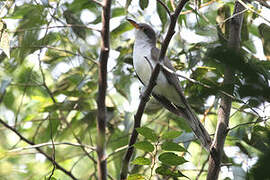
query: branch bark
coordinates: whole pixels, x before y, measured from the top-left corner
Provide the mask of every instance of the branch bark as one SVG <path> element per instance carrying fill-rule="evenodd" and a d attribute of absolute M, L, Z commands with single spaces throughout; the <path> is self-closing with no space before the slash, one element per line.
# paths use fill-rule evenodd
<path fill-rule="evenodd" d="M 223 95 L 221 99 L 220 106 L 218 112 L 218 122 L 213 143 L 211 149 L 212 147 L 211 155 L 209 159 L 209 166 L 208 171 L 207 180 L 214 180 L 218 179 L 220 169 L 221 159 L 225 141 L 226 136 L 228 131 L 231 106 L 232 102 L 232 98 Z M 240 48 L 241 34 L 241 30 L 244 13 L 238 13 L 245 10 L 245 7 L 236 0 L 233 14 L 239 14 L 235 16 L 230 20 L 230 28 L 228 44 L 228 48 L 238 52 Z M 223 85 L 230 85 L 231 87 L 228 93 L 232 95 L 234 86 L 233 85 L 234 73 L 231 68 L 227 67 L 224 72 L 224 76 Z"/>
<path fill-rule="evenodd" d="M 78 180 L 77 179 L 71 172 L 67 170 L 55 161 L 54 160 L 51 156 L 46 153 L 39 147 L 37 147 L 35 143 L 29 140 L 23 136 L 14 128 L 10 126 L 4 121 L 1 119 L 0 118 L 0 123 L 7 128 L 15 133 L 16 135 L 20 137 L 20 139 L 32 146 L 35 147 L 36 150 L 40 153 L 44 155 L 48 160 L 54 164 L 56 168 L 60 170 L 72 179 L 74 180 Z"/>
<path fill-rule="evenodd" d="M 138 134 L 136 130 L 136 128 L 140 127 L 141 123 L 141 118 L 143 114 L 145 107 L 145 106 L 149 99 L 149 97 L 153 89 L 156 84 L 156 80 L 160 71 L 161 67 L 161 64 L 157 63 L 151 75 L 147 88 L 143 94 L 138 108 L 137 112 L 134 117 L 134 125 L 132 134 L 130 139 L 128 148 L 122 163 L 121 173 L 120 175 L 120 179 L 123 180 L 127 178 L 128 170 L 129 163 L 133 153 L 134 149 L 133 145 L 134 145 L 137 139 Z M 172 15 L 170 13 L 170 21 L 171 19 L 170 25 L 165 38 L 162 44 L 161 49 L 159 56 L 159 62 L 161 62 L 164 58 L 169 44 L 171 39 L 175 32 L 174 30 L 178 17 L 184 6 L 189 0 L 181 0 L 178 5 L 176 9 Z M 167 8 L 165 7 L 165 9 L 169 9 Z"/>
<path fill-rule="evenodd" d="M 102 19 L 101 42 L 101 47 L 99 65 L 99 70 L 98 91 L 98 95 L 97 104 L 98 108 L 97 123 L 97 144 L 98 164 L 97 162 L 98 168 L 98 179 L 101 180 L 106 180 L 107 178 L 107 165 L 105 149 L 106 148 L 105 144 L 106 136 L 105 138 L 106 124 L 106 105 L 105 101 L 107 86 L 107 64 L 109 55 L 110 43 L 109 45 L 110 36 L 109 29 L 110 29 L 109 25 L 111 8 L 111 0 L 103 0 L 102 13 Z"/>
<path fill-rule="evenodd" d="M 137 112 L 134 117 L 134 125 L 133 130 L 129 143 L 127 151 L 123 160 L 122 165 L 120 177 L 121 180 L 125 180 L 127 176 L 128 172 L 128 168 L 130 160 L 132 156 L 134 149 L 133 145 L 134 145 L 137 139 L 138 135 L 136 128 L 140 127 L 141 123 L 141 118 L 143 114 L 146 104 L 148 101 L 151 93 L 156 84 L 156 80 L 160 70 L 160 64 L 158 63 L 155 67 L 151 75 L 151 77 L 149 81 L 149 84 L 143 94 L 141 98 L 141 99 Z"/>

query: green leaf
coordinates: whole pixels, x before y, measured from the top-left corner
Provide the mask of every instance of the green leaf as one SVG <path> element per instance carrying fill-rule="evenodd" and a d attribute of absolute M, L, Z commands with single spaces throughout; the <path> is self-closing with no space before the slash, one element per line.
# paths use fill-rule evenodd
<path fill-rule="evenodd" d="M 151 160 L 149 158 L 141 157 L 137 157 L 136 159 L 132 161 L 132 164 L 139 165 L 150 165 L 151 164 Z"/>
<path fill-rule="evenodd" d="M 145 179 L 143 175 L 139 174 L 132 174 L 128 176 L 127 180 L 144 180 Z"/>
<path fill-rule="evenodd" d="M 131 4 L 132 0 L 126 0 L 125 10 L 126 8 L 127 10 L 130 4 Z"/>
<path fill-rule="evenodd" d="M 136 148 L 147 152 L 151 152 L 154 151 L 154 146 L 148 141 L 141 141 L 134 144 L 135 149 Z"/>
<path fill-rule="evenodd" d="M 47 178 L 47 180 L 57 180 L 57 178 L 53 177 L 49 178 L 51 179 Z"/>
<path fill-rule="evenodd" d="M 144 10 L 146 7 L 147 9 L 147 7 L 149 3 L 149 1 L 147 0 L 140 0 L 139 3 L 141 9 Z"/>
<path fill-rule="evenodd" d="M 46 16 L 43 14 L 42 13 L 45 7 L 46 6 L 40 5 L 36 5 L 29 3 L 30 4 L 25 3 L 24 5 L 20 6 L 15 6 L 14 11 L 11 15 L 12 16 L 8 16 L 8 18 L 17 19 L 21 19 L 20 23 L 19 24 L 19 28 L 17 29 L 25 29 L 33 27 L 37 27 L 43 24 L 45 24 L 47 23 Z"/>
<path fill-rule="evenodd" d="M 161 166 L 155 169 L 155 171 L 156 173 L 161 175 L 175 177 L 188 177 L 184 175 L 179 171 L 173 171 L 168 168 L 170 167 L 165 166 Z"/>
<path fill-rule="evenodd" d="M 15 103 L 16 103 L 15 98 L 15 97 L 12 90 L 11 89 L 9 90 L 5 93 L 3 97 L 4 97 L 3 100 L 4 105 L 8 108 L 11 109 L 13 108 Z M 1 94 L 0 97 L 1 99 Z"/>
<path fill-rule="evenodd" d="M 133 26 L 131 25 L 129 24 L 131 23 L 125 22 L 123 23 L 122 23 L 116 28 L 111 32 L 112 39 L 114 39 L 121 34 L 125 32 L 133 29 Z"/>
<path fill-rule="evenodd" d="M 158 139 L 158 137 L 154 131 L 154 130 L 151 129 L 147 127 L 142 127 L 140 128 L 136 128 L 136 131 L 147 139 L 151 140 L 152 142 L 156 142 Z"/>
<path fill-rule="evenodd" d="M 52 138 L 54 138 L 54 137 L 58 132 L 58 128 L 60 124 L 60 119 L 59 121 L 57 113 L 51 113 L 50 119 L 47 120 L 48 122 L 46 126 L 46 128 L 42 129 L 39 133 L 38 143 L 47 142 Z"/>
<path fill-rule="evenodd" d="M 167 165 L 176 166 L 184 163 L 187 162 L 183 157 L 181 157 L 174 153 L 170 152 L 165 152 L 167 153 L 162 153 L 158 158 L 161 162 Z"/>
<path fill-rule="evenodd" d="M 163 139 L 173 139 L 178 137 L 183 133 L 179 131 L 167 131 L 169 132 L 165 132 L 161 137 Z"/>
<path fill-rule="evenodd" d="M 162 23 L 162 27 L 164 28 L 167 21 L 167 13 L 163 6 L 159 3 L 157 3 L 157 11 L 160 19 Z"/>
<path fill-rule="evenodd" d="M 126 13 L 124 8 L 115 8 L 113 9 L 112 10 L 112 18 L 125 15 L 125 13 Z"/>
<path fill-rule="evenodd" d="M 174 151 L 185 152 L 186 150 L 185 148 L 176 143 L 172 142 L 164 142 L 161 146 L 162 149 L 166 151 Z"/>

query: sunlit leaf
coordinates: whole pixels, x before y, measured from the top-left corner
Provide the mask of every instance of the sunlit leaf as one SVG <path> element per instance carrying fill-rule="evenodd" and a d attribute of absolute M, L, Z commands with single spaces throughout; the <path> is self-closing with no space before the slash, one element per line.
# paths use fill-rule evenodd
<path fill-rule="evenodd" d="M 129 24 L 131 23 L 126 22 L 121 23 L 117 28 L 115 28 L 111 33 L 112 39 L 116 38 L 118 36 L 123 33 L 132 29 L 133 29 L 133 26 Z"/>
<path fill-rule="evenodd" d="M 150 165 L 151 164 L 151 160 L 147 158 L 143 157 L 137 157 L 136 159 L 132 161 L 132 164 L 139 165 Z"/>
<path fill-rule="evenodd" d="M 169 131 L 168 131 L 162 134 L 161 138 L 164 139 L 173 139 L 180 136 L 182 133 L 183 132 L 171 130 Z"/>
<path fill-rule="evenodd" d="M 154 151 L 154 147 L 150 142 L 146 141 L 141 141 L 134 144 L 135 149 L 136 148 L 142 150 L 146 152 L 150 152 Z"/>
<path fill-rule="evenodd" d="M 132 174 L 128 176 L 127 180 L 145 180 L 144 175 L 138 174 Z"/>
<path fill-rule="evenodd" d="M 166 153 L 161 153 L 163 154 L 159 155 L 158 159 L 163 163 L 167 165 L 176 166 L 184 163 L 187 162 L 183 157 L 177 155 L 177 154 L 170 152 L 164 152 Z"/>
<path fill-rule="evenodd" d="M 169 167 L 165 166 L 161 166 L 155 169 L 155 171 L 156 173 L 161 175 L 173 177 L 185 177 L 189 179 L 189 178 L 180 172 L 181 171 L 171 170 Z"/>
<path fill-rule="evenodd" d="M 147 139 L 151 140 L 152 142 L 156 142 L 158 139 L 157 134 L 154 132 L 155 131 L 147 127 L 142 127 L 140 128 L 136 128 L 136 131 Z"/>

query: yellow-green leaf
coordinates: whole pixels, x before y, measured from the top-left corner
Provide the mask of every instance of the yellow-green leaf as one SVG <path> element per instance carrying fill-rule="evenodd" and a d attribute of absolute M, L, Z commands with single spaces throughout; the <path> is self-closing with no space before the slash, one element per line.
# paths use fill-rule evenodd
<path fill-rule="evenodd" d="M 169 132 L 164 132 L 166 133 L 162 134 L 161 138 L 164 139 L 173 139 L 178 137 L 183 133 L 179 131 L 167 131 Z"/>
<path fill-rule="evenodd" d="M 134 144 L 134 148 L 135 146 L 136 148 L 147 152 L 151 152 L 154 151 L 154 147 L 150 142 L 146 141 L 139 141 L 141 142 L 136 142 L 138 143 Z"/>
<path fill-rule="evenodd" d="M 150 165 L 151 164 L 151 160 L 149 158 L 141 157 L 137 157 L 136 159 L 132 161 L 132 164 L 139 165 Z"/>
<path fill-rule="evenodd" d="M 151 140 L 152 142 L 156 142 L 158 139 L 158 137 L 154 131 L 154 130 L 151 129 L 147 127 L 142 127 L 140 128 L 136 128 L 136 131 L 147 139 Z"/>

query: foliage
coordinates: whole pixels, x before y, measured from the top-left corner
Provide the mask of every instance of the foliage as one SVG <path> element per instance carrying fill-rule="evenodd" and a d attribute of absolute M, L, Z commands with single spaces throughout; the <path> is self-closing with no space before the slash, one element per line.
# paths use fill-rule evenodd
<path fill-rule="evenodd" d="M 15 130 L 13 132 L 1 123 L 0 162 L 0 178 L 5 179 L 45 179 L 52 175 L 53 179 L 67 179 L 71 177 L 59 168 L 53 171 L 54 164 L 48 157 L 55 157 L 55 162 L 79 179 L 96 179 L 97 175 L 96 163 L 97 156 L 95 151 L 97 130 L 96 125 L 97 106 L 98 62 L 100 46 L 101 8 L 99 4 L 91 0 L 53 1 L 44 0 L 40 1 L 25 0 L 21 1 L 0 1 L 1 12 L 0 29 L 0 119 Z M 225 68 L 232 68 L 235 72 L 232 112 L 223 162 L 231 166 L 224 166 L 221 178 L 234 179 L 225 175 L 226 170 L 235 173 L 237 168 L 242 169 L 242 177 L 253 177 L 260 173 L 257 167 L 263 166 L 269 156 L 269 142 L 269 95 L 270 70 L 269 51 L 269 23 L 258 15 L 270 14 L 268 9 L 254 1 L 247 5 L 255 11 L 248 10 L 245 14 L 241 53 L 236 54 L 226 47 L 227 36 L 223 21 L 227 14 L 233 10 L 233 1 L 190 1 L 179 18 L 176 31 L 167 53 L 178 72 L 196 81 L 181 78 L 181 84 L 192 107 L 202 120 L 210 134 L 215 132 L 217 120 L 217 110 L 220 96 L 230 88 L 222 85 Z M 108 90 L 106 100 L 107 113 L 106 150 L 109 176 L 115 179 L 119 178 L 122 160 L 132 127 L 133 117 L 137 109 L 140 82 L 136 78 L 132 63 L 132 49 L 134 38 L 131 25 L 126 21 L 127 17 L 146 22 L 154 28 L 158 35 L 158 47 L 168 28 L 169 18 L 163 6 L 155 1 L 145 0 L 127 0 L 125 1 L 112 1 L 111 26 L 111 48 L 108 69 Z M 128 179 L 149 179 L 156 176 L 162 179 L 166 177 L 198 179 L 205 179 L 207 172 L 197 173 L 202 169 L 206 169 L 205 162 L 209 154 L 202 149 L 184 120 L 162 109 L 158 108 L 143 116 L 143 127 L 137 129 L 140 138 L 134 146 L 136 150 L 132 162 Z M 178 0 L 162 0 L 172 12 Z M 15 131 L 34 144 L 30 144 L 16 135 Z M 38 149 L 49 156 L 45 157 Z M 228 152 L 235 149 L 236 153 Z M 252 160 L 253 164 L 245 163 Z M 252 167 L 258 157 L 256 165 Z"/>

